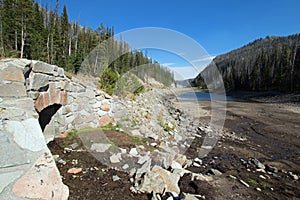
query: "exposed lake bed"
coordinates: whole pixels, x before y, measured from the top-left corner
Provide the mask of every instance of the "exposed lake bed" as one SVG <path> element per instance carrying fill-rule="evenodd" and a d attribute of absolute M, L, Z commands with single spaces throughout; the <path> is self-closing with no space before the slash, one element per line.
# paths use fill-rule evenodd
<path fill-rule="evenodd" d="M 295 101 L 299 95 L 256 95 L 247 101 L 226 101 L 226 118 L 224 126 L 224 130 L 232 135 L 226 135 L 222 136 L 218 143 L 203 161 L 208 164 L 200 170 L 199 168 L 194 168 L 197 172 L 208 173 L 211 168 L 216 168 L 224 174 L 214 183 L 214 199 L 257 199 L 264 198 L 279 199 L 300 198 L 299 190 L 300 186 L 299 181 L 293 180 L 291 174 L 300 174 L 300 137 L 299 132 L 300 128 L 299 101 Z M 211 119 L 211 101 L 204 101 L 182 100 L 175 103 L 182 108 L 187 113 L 203 123 L 209 123 Z M 256 158 L 266 166 L 276 167 L 279 172 L 273 173 L 251 168 L 251 159 Z M 251 186 L 248 187 L 243 185 L 237 180 L 243 180 Z M 196 154 L 192 145 L 189 152 Z M 200 137 L 198 142 L 193 143 L 195 145 L 202 142 Z M 245 99 L 245 95 L 241 95 L 241 99 Z M 231 176 L 238 178 L 233 180 Z M 258 192 L 259 188 L 263 191 Z M 261 177 L 267 177 L 265 180 Z"/>

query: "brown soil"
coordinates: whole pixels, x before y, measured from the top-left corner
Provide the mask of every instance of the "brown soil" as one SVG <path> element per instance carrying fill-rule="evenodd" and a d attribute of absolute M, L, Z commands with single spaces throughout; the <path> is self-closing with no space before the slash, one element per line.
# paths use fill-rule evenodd
<path fill-rule="evenodd" d="M 90 132 L 88 133 L 81 133 L 81 136 L 68 137 L 64 139 L 56 139 L 48 144 L 49 147 L 53 155 L 59 155 L 62 160 L 66 161 L 66 164 L 57 163 L 58 168 L 62 176 L 63 181 L 69 188 L 70 193 L 69 198 L 71 200 L 79 200 L 88 199 L 92 200 L 101 199 L 114 199 L 147 200 L 148 196 L 146 194 L 140 195 L 134 194 L 129 190 L 132 184 L 129 180 L 129 176 L 126 173 L 110 169 L 93 156 L 90 152 L 86 151 L 86 147 L 82 141 L 82 136 L 87 136 L 90 138 L 98 134 L 95 132 Z M 113 140 L 121 147 L 125 148 L 133 145 L 134 141 L 130 137 L 125 134 L 113 131 L 104 131 L 108 139 Z M 71 175 L 66 172 L 72 167 L 83 168 L 82 172 L 76 175 Z M 81 151 L 78 152 L 74 151 L 68 152 L 64 152 L 64 148 L 69 146 L 75 143 L 79 145 L 76 149 Z M 116 175 L 122 179 L 114 182 L 112 177 Z M 78 164 L 74 164 L 74 160 L 77 160 Z"/>

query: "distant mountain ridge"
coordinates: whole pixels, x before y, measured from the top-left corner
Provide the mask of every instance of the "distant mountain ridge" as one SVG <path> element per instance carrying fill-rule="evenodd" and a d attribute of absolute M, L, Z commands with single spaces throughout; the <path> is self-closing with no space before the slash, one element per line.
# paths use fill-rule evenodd
<path fill-rule="evenodd" d="M 183 80 L 177 80 L 176 83 L 177 87 L 191 87 L 191 82 L 194 80 L 192 79 L 187 79 Z"/>
<path fill-rule="evenodd" d="M 300 92 L 300 34 L 296 34 L 284 37 L 270 36 L 263 39 L 256 40 L 242 47 L 225 54 L 219 55 L 192 81 L 193 86 L 201 86 L 205 85 L 203 77 L 215 80 L 217 75 L 216 70 L 218 69 L 223 79 L 226 92 L 239 90 L 256 91 L 269 91 L 292 92 Z M 219 88 L 211 88 L 215 90 Z M 210 87 L 215 87 L 213 86 L 207 85 Z"/>

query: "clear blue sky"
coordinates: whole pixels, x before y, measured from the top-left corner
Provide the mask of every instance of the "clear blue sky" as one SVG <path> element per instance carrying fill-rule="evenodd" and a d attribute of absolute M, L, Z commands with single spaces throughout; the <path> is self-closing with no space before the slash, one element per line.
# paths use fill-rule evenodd
<path fill-rule="evenodd" d="M 283 36 L 298 33 L 300 33 L 300 0 L 253 0 L 249 1 L 237 0 L 155 0 L 148 1 L 136 0 L 92 0 L 88 1 L 78 0 L 60 0 L 60 11 L 65 3 L 67 5 L 68 15 L 71 20 L 80 20 L 80 24 L 96 29 L 102 21 L 106 25 L 115 27 L 115 32 L 119 33 L 130 29 L 142 27 L 159 27 L 168 28 L 185 34 L 197 41 L 212 56 L 218 55 L 240 47 L 256 39 L 270 35 Z M 156 52 L 152 52 L 151 56 L 156 58 L 160 63 L 175 63 L 171 56 Z M 42 0 L 43 4 L 50 4 L 51 0 Z M 176 66 L 184 66 L 183 62 L 178 61 Z"/>

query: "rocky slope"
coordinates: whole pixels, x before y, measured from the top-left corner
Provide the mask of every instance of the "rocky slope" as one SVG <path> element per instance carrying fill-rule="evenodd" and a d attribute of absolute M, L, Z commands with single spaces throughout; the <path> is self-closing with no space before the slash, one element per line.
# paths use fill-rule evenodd
<path fill-rule="evenodd" d="M 243 47 L 222 55 L 217 56 L 194 80 L 193 83 L 196 86 L 205 86 L 204 77 L 208 83 L 213 82 L 218 75 L 217 70 L 219 71 L 223 79 L 226 91 L 234 91 L 238 90 L 253 91 L 271 91 L 294 92 L 300 92 L 300 34 L 283 37 L 267 37 L 264 39 L 259 39 Z"/>

